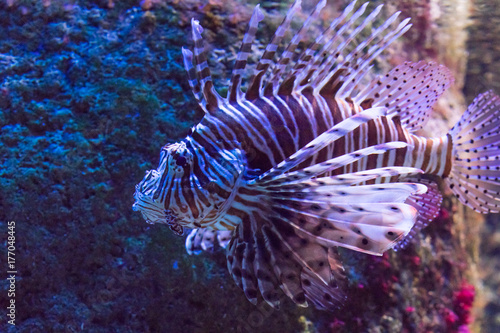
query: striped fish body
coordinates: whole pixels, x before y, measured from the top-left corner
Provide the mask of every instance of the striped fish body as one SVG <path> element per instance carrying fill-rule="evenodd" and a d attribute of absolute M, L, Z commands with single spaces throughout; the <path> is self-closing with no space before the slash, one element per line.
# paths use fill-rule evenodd
<path fill-rule="evenodd" d="M 176 234 L 183 234 L 185 227 L 193 228 L 185 242 L 189 254 L 212 249 L 217 242 L 227 249 L 228 270 L 253 304 L 261 297 L 274 308 L 279 306 L 279 289 L 300 306 L 312 305 L 321 309 L 333 309 L 343 305 L 345 278 L 341 262 L 335 250 L 338 246 L 379 256 L 388 249 L 404 247 L 414 235 L 437 215 L 442 199 L 436 183 L 420 174 L 440 176 L 461 202 L 480 212 L 497 212 L 500 193 L 500 133 L 498 129 L 500 98 L 489 92 L 478 96 L 457 124 L 441 138 L 425 138 L 415 134 L 429 117 L 432 105 L 453 82 L 450 72 L 443 66 L 431 62 L 405 63 L 365 85 L 360 84 L 371 69 L 373 61 L 389 44 L 410 29 L 409 18 L 396 23 L 398 12 L 378 26 L 373 23 L 382 6 L 365 15 L 367 3 L 355 10 L 356 2 L 351 3 L 309 47 L 296 52 L 327 1 L 321 0 L 275 62 L 276 52 L 295 14 L 301 7 L 300 0 L 294 3 L 268 45 L 254 71 L 245 92 L 239 89 L 258 24 L 264 17 L 257 5 L 236 60 L 227 98 L 221 97 L 214 88 L 201 35 L 203 30 L 197 21 L 192 21 L 194 52 L 183 49 L 184 63 L 194 95 L 206 115 L 183 141 L 162 147 L 158 169 L 148 171 L 136 188 L 134 209 L 140 211 L 148 222 L 167 224 Z M 353 43 L 363 30 L 368 37 L 357 44 Z"/>
<path fill-rule="evenodd" d="M 221 108 L 223 122 L 208 115 L 200 123 L 201 133 L 194 131 L 191 138 L 205 145 L 211 145 L 203 139 L 207 132 L 220 139 L 212 149 L 235 149 L 242 148 L 249 169 L 265 171 L 270 169 L 297 151 L 322 133 L 339 123 L 364 110 L 361 106 L 351 100 L 305 94 L 296 96 L 271 96 L 251 101 L 246 101 Z M 323 149 L 317 154 L 300 164 L 296 169 L 316 164 L 364 148 L 394 141 L 407 142 L 410 146 L 374 156 L 370 156 L 332 171 L 328 174 L 335 175 L 390 166 L 401 166 L 418 168 L 426 173 L 445 177 L 449 173 L 451 166 L 452 147 L 448 135 L 438 138 L 426 138 L 413 134 L 402 125 L 399 117 L 382 116 L 361 126 Z M 385 179 L 377 179 L 378 183 Z M 236 113 L 241 116 L 232 116 Z"/>

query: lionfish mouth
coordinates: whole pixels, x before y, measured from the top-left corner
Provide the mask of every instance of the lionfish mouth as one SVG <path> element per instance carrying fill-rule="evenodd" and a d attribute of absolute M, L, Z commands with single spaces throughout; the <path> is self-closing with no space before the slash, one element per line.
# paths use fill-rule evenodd
<path fill-rule="evenodd" d="M 133 205 L 133 211 L 140 211 L 147 223 L 151 224 L 158 223 L 164 223 L 169 220 L 172 221 L 176 220 L 172 216 L 167 220 L 167 216 L 166 211 L 163 205 L 155 200 L 154 197 L 161 175 L 157 170 L 149 170 L 141 182 L 136 185 L 136 190 L 134 196 L 135 202 Z"/>
<path fill-rule="evenodd" d="M 165 224 L 177 235 L 182 236 L 184 233 L 184 227 L 179 223 L 180 219 L 176 213 L 169 209 L 165 209 L 163 205 L 155 200 L 153 197 L 156 187 L 150 185 L 157 179 L 159 179 L 159 173 L 155 170 L 149 170 L 144 178 L 136 187 L 136 191 L 134 195 L 135 201 L 133 208 L 134 211 L 140 211 L 143 217 L 148 224 L 154 224 L 156 223 Z"/>
<path fill-rule="evenodd" d="M 170 210 L 165 210 L 165 223 L 169 226 L 170 230 L 176 234 L 176 235 L 181 236 L 184 234 L 184 229 L 182 225 L 178 222 L 180 220 L 176 214 Z"/>
<path fill-rule="evenodd" d="M 181 216 L 183 208 L 178 209 L 172 202 L 177 181 L 187 174 L 189 175 L 192 162 L 192 157 L 184 142 L 166 144 L 161 151 L 160 162 L 157 168 L 147 171 L 142 181 L 137 185 L 134 197 L 135 201 L 133 208 L 136 211 L 140 211 L 148 224 L 166 224 L 177 235 L 184 235 L 184 226 L 190 226 L 189 218 L 186 220 L 185 216 Z"/>

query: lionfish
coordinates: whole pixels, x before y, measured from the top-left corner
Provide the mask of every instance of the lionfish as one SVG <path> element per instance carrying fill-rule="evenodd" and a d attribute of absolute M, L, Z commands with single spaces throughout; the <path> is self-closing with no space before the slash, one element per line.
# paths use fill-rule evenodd
<path fill-rule="evenodd" d="M 139 210 L 147 222 L 166 224 L 177 234 L 182 235 L 185 227 L 193 229 L 185 242 L 189 253 L 212 249 L 217 242 L 226 249 L 228 271 L 251 303 L 256 303 L 259 296 L 276 309 L 280 304 L 280 289 L 298 305 L 330 310 L 340 307 L 346 299 L 344 288 L 346 276 L 336 248 L 341 247 L 374 255 L 382 255 L 387 249 L 404 247 L 414 235 L 437 215 L 442 198 L 434 178 L 440 177 L 462 203 L 481 213 L 498 212 L 500 189 L 500 133 L 498 127 L 500 98 L 489 92 L 479 95 L 451 131 L 442 137 L 426 138 L 415 134 L 425 123 L 435 102 L 454 81 L 448 68 L 432 62 L 407 62 L 372 80 L 367 79 L 376 57 L 411 27 L 408 17 L 397 24 L 398 11 L 378 26 L 374 23 L 383 5 L 366 15 L 367 2 L 355 10 L 356 0 L 348 5 L 308 47 L 302 47 L 327 0 L 320 0 L 278 57 L 277 50 L 302 2 L 297 0 L 291 7 L 258 61 L 245 91 L 240 89 L 258 24 L 265 17 L 256 5 L 234 66 L 227 96 L 223 97 L 214 89 L 199 21 L 191 20 L 195 52 L 182 48 L 184 63 L 194 95 L 205 115 L 184 140 L 162 147 L 158 169 L 147 171 L 143 180 L 136 186 L 134 210 Z"/>

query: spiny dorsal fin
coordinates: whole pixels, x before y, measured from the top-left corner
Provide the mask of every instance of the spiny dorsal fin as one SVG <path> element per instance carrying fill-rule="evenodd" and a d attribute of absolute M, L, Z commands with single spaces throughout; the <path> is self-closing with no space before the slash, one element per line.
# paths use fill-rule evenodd
<path fill-rule="evenodd" d="M 316 39 L 300 56 L 298 61 L 297 61 L 290 74 L 284 78 L 282 88 L 286 90 L 287 86 L 292 86 L 292 88 L 287 89 L 288 93 L 298 89 L 298 87 L 307 85 L 311 77 L 314 73 L 320 63 L 319 58 L 316 54 L 321 52 L 317 52 L 329 39 L 333 38 L 335 29 L 337 29 L 338 25 L 342 23 L 351 12 L 356 4 L 356 1 L 354 1 L 346 7 L 340 16 L 334 19 L 328 28 L 319 36 Z"/>
<path fill-rule="evenodd" d="M 328 96 L 348 97 L 354 88 L 370 70 L 372 61 L 396 39 L 403 34 L 410 28 L 409 19 L 405 19 L 396 28 L 390 28 L 398 17 L 400 12 L 394 14 L 380 26 L 376 28 L 371 28 L 371 33 L 368 37 L 356 45 L 356 41 L 363 31 L 370 28 L 382 9 L 382 5 L 378 6 L 365 18 L 360 21 L 367 7 L 367 3 L 363 4 L 358 10 L 352 13 L 356 1 L 347 6 L 341 15 L 332 21 L 331 25 L 302 53 L 290 73 L 283 78 L 279 91 L 280 95 L 293 92 L 299 92 L 308 87 L 312 87 L 316 93 Z M 303 27 L 309 27 L 308 22 Z"/>
<path fill-rule="evenodd" d="M 343 56 L 344 50 L 352 43 L 354 39 L 373 18 L 380 11 L 381 6 L 377 7 L 374 12 L 361 22 L 361 24 L 356 26 L 355 22 L 362 16 L 366 9 L 369 3 L 365 3 L 336 31 L 332 38 L 328 39 L 323 47 L 313 61 L 319 64 L 316 71 L 313 74 L 309 83 L 318 93 L 323 90 L 322 94 L 331 94 L 335 91 L 324 91 L 324 87 L 327 83 L 332 86 L 336 86 L 335 82 L 339 82 L 342 77 L 337 74 L 338 69 L 348 70 L 350 63 Z M 336 78 L 334 82 L 331 81 L 332 76 Z"/>
<path fill-rule="evenodd" d="M 375 28 L 371 28 L 383 5 L 377 7 L 363 19 L 368 3 L 363 4 L 359 9 L 353 12 L 356 1 L 352 2 L 309 47 L 298 56 L 298 60 L 292 59 L 295 51 L 300 42 L 304 42 L 305 36 L 325 5 L 325 1 L 320 1 L 287 46 L 276 63 L 273 61 L 278 45 L 289 26 L 293 15 L 301 8 L 298 0 L 289 11 L 267 48 L 252 78 L 251 83 L 246 95 L 247 99 L 253 99 L 259 96 L 276 94 L 286 95 L 312 87 L 315 93 L 329 96 L 348 97 L 371 68 L 372 61 L 397 38 L 403 34 L 410 28 L 409 19 L 405 19 L 395 28 L 391 27 L 398 17 L 400 12 L 394 14 L 382 24 Z M 262 82 L 265 74 L 271 64 L 275 64 L 274 69 L 264 89 Z M 356 41 L 366 29 L 371 29 L 370 35 L 358 45 Z M 292 68 L 287 72 L 286 67 Z"/>
<path fill-rule="evenodd" d="M 363 78 L 370 70 L 372 61 L 396 39 L 406 32 L 411 26 L 408 19 L 403 20 L 396 28 L 391 28 L 392 23 L 396 20 L 400 13 L 399 11 L 394 14 L 379 27 L 371 30 L 371 34 L 351 51 L 345 54 L 349 48 L 353 46 L 355 40 L 359 34 L 372 24 L 381 10 L 382 4 L 372 12 L 359 24 L 353 26 L 354 30 L 342 38 L 342 34 L 347 33 L 350 29 L 345 30 L 344 27 L 354 24 L 353 18 L 357 18 L 364 9 L 364 5 L 359 9 L 344 26 L 340 27 L 337 33 L 339 36 L 338 46 L 332 49 L 332 46 L 337 44 L 331 42 L 325 45 L 333 53 L 334 57 L 330 58 L 324 63 L 316 77 L 312 77 L 312 84 L 318 92 L 326 85 L 329 84 L 339 89 L 332 91 L 323 91 L 322 94 L 330 94 L 334 93 L 339 97 L 347 97 L 352 89 L 361 82 Z M 335 85 L 331 82 L 339 69 L 345 72 L 336 80 L 337 84 Z M 326 70 L 332 66 L 334 67 L 329 72 Z M 345 53 L 343 57 L 337 56 Z M 362 51 L 367 47 L 368 51 Z"/>
<path fill-rule="evenodd" d="M 417 63 L 407 62 L 396 67 L 384 76 L 375 79 L 365 88 L 352 98 L 355 103 L 366 107 L 383 106 L 388 108 L 388 116 L 400 116 L 402 126 L 411 131 L 415 131 L 421 128 L 429 118 L 432 107 L 438 99 L 453 82 L 453 77 L 451 73 L 445 66 L 430 62 L 421 61 Z"/>
<path fill-rule="evenodd" d="M 199 100 L 200 105 L 206 113 L 213 114 L 224 101 L 220 95 L 216 91 L 214 87 L 207 61 L 207 52 L 205 49 L 203 40 L 201 34 L 203 32 L 203 28 L 199 24 L 197 20 L 192 19 L 192 35 L 194 43 L 194 51 L 195 69 L 197 80 L 197 82 L 192 82 L 197 89 L 192 91 Z M 183 52 L 184 56 L 184 61 L 187 68 L 193 65 L 192 62 L 192 53 L 188 52 Z M 190 74 L 190 76 L 190 82 L 192 79 Z M 198 89 L 198 84 L 199 86 L 199 92 Z"/>
<path fill-rule="evenodd" d="M 300 42 L 304 41 L 305 36 L 312 23 L 316 21 L 321 11 L 326 5 L 326 0 L 320 0 L 317 4 L 312 12 L 308 17 L 301 28 L 299 30 L 292 38 L 290 42 L 286 48 L 281 55 L 281 56 L 273 71 L 272 75 L 268 81 L 264 94 L 267 95 L 278 94 L 278 89 L 283 90 L 284 88 L 282 83 L 281 87 L 279 83 L 282 78 L 284 72 L 293 60 L 294 53 L 296 49 Z M 281 94 L 284 94 L 282 90 Z"/>
<path fill-rule="evenodd" d="M 249 24 L 248 29 L 243 39 L 242 44 L 237 57 L 232 74 L 228 98 L 230 102 L 237 102 L 241 99 L 242 95 L 242 91 L 240 89 L 242 75 L 244 74 L 244 69 L 246 68 L 248 57 L 251 51 L 251 47 L 253 43 L 258 26 L 258 23 L 263 20 L 264 16 L 260 9 L 260 5 L 257 5 L 254 10 L 251 18 Z"/>
<path fill-rule="evenodd" d="M 338 92 L 338 95 L 342 97 L 349 96 L 353 90 L 358 86 L 364 77 L 371 69 L 374 65 L 371 65 L 372 61 L 394 41 L 410 29 L 412 25 L 409 24 L 410 18 L 407 18 L 400 22 L 398 26 L 394 28 L 390 28 L 399 16 L 400 12 L 396 12 L 379 27 L 373 30 L 373 28 L 370 36 L 364 40 L 347 56 L 345 61 L 349 61 L 353 70 L 350 71 L 348 76 L 345 77 L 345 83 Z M 362 50 L 369 46 L 373 41 L 378 39 L 378 41 L 371 46 L 365 54 Z"/>
<path fill-rule="evenodd" d="M 288 95 L 294 92 L 299 93 L 304 89 L 311 89 L 318 94 L 342 97 L 347 97 L 371 68 L 371 62 L 390 44 L 410 28 L 409 19 L 404 20 L 395 28 L 390 27 L 397 18 L 400 12 L 395 13 L 379 27 L 371 29 L 371 34 L 356 46 L 356 41 L 363 31 L 372 26 L 383 5 L 380 5 L 364 19 L 360 20 L 367 7 L 368 3 L 363 4 L 358 10 L 353 13 L 356 1 L 348 5 L 345 9 L 315 41 L 298 56 L 298 60 L 292 59 L 299 43 L 304 42 L 306 34 L 326 4 L 325 0 L 319 1 L 298 32 L 292 38 L 276 63 L 274 59 L 278 47 L 287 31 L 294 16 L 301 8 L 301 0 L 296 0 L 277 29 L 265 51 L 258 63 L 249 83 L 245 96 L 247 100 L 275 94 Z M 187 50 L 183 50 L 185 68 L 188 72 L 190 85 L 197 100 L 206 113 L 213 113 L 221 103 L 239 101 L 243 96 L 239 88 L 259 20 L 264 19 L 258 5 L 254 11 L 237 58 L 231 81 L 228 99 L 222 99 L 214 89 L 207 63 L 207 56 L 201 36 L 202 29 L 197 20 L 192 20 L 193 39 L 195 44 L 194 55 Z M 265 75 L 269 75 L 267 82 L 263 82 Z M 270 66 L 274 66 L 273 72 L 269 73 Z"/>
<path fill-rule="evenodd" d="M 277 29 L 260 60 L 249 82 L 249 86 L 245 96 L 247 100 L 252 100 L 258 98 L 263 93 L 262 84 L 262 80 L 273 61 L 275 55 L 278 47 L 288 29 L 289 29 L 290 23 L 295 13 L 301 9 L 301 0 L 296 0 L 287 13 L 286 16 L 281 24 Z"/>

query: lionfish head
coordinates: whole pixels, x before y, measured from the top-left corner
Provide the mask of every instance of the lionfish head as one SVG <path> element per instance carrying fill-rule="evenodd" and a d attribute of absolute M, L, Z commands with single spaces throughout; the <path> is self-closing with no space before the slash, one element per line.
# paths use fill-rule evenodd
<path fill-rule="evenodd" d="M 168 225 L 173 232 L 179 235 L 184 233 L 184 227 L 191 228 L 217 228 L 211 225 L 222 213 L 222 208 L 230 195 L 221 191 L 222 181 L 212 178 L 210 171 L 198 169 L 198 173 L 194 171 L 195 159 L 204 159 L 206 154 L 187 146 L 185 142 L 180 142 L 166 145 L 162 148 L 158 168 L 147 171 L 142 181 L 136 186 L 134 210 L 141 212 L 147 223 L 153 224 L 158 223 Z M 217 159 L 226 171 L 226 180 L 230 180 L 229 189 L 233 185 L 241 172 L 240 168 L 233 168 L 231 156 L 223 153 Z"/>

